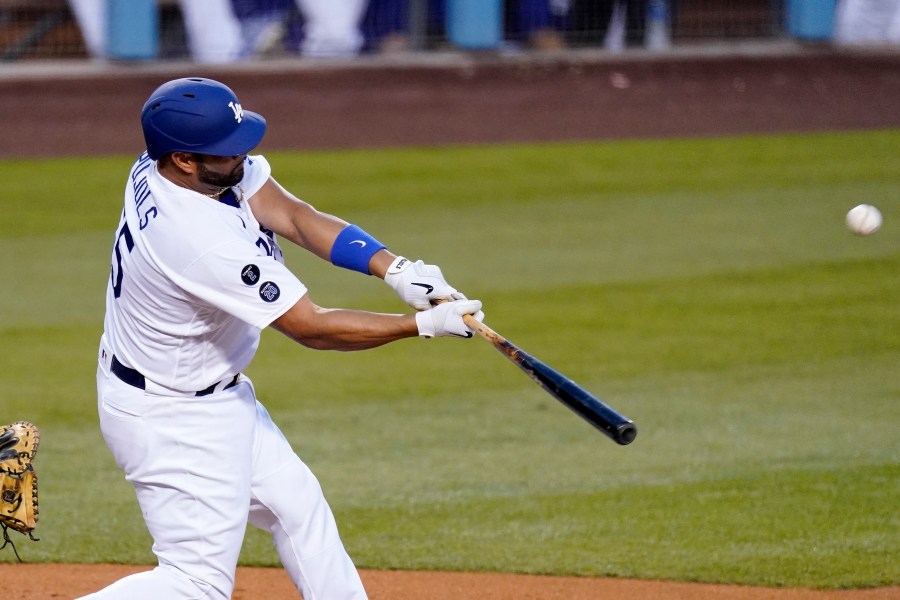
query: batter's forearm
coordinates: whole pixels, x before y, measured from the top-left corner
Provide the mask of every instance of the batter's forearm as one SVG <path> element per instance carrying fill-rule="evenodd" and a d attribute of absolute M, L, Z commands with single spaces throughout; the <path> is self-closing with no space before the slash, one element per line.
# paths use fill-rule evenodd
<path fill-rule="evenodd" d="M 384 279 L 386 272 L 394 260 L 397 256 L 385 248 L 374 254 L 369 263 L 369 269 L 371 274 L 380 278 Z"/>
<path fill-rule="evenodd" d="M 335 216 L 310 208 L 301 215 L 297 215 L 292 222 L 294 234 L 289 239 L 299 246 L 313 253 L 324 260 L 330 260 L 331 253 L 334 242 L 341 231 L 347 227 L 347 222 Z"/>
<path fill-rule="evenodd" d="M 304 346 L 315 349 L 324 350 L 353 351 L 377 347 L 401 339 L 419 336 L 417 324 L 414 315 L 399 315 L 353 310 L 313 307 L 311 312 L 293 309 L 272 323 L 272 327 Z"/>
<path fill-rule="evenodd" d="M 351 226 L 348 222 L 334 215 L 319 211 L 312 205 L 295 197 L 271 178 L 249 201 L 257 220 L 266 228 L 323 259 L 345 267 L 369 273 L 383 278 L 395 255 L 383 249 L 384 245 L 362 230 Z M 344 231 L 354 233 L 348 240 L 350 246 L 343 246 L 335 254 L 335 243 Z M 360 254 L 359 260 L 354 260 L 355 252 Z"/>
<path fill-rule="evenodd" d="M 292 241 L 323 259 L 348 268 L 353 268 L 335 262 L 334 245 L 343 231 L 348 230 L 349 224 L 345 221 L 330 214 L 317 211 L 309 206 L 309 211 L 303 216 L 295 219 L 293 229 L 296 233 Z M 373 252 L 368 261 L 363 260 L 355 270 L 363 271 L 367 269 L 369 273 L 383 279 L 388 268 L 396 256 L 385 248 Z M 365 255 L 366 247 L 358 248 L 354 245 L 348 250 L 361 252 Z M 373 238 L 367 243 L 378 243 Z M 362 230 L 357 230 L 364 234 Z"/>
<path fill-rule="evenodd" d="M 334 241 L 342 230 L 348 226 L 347 222 L 333 215 L 319 211 L 308 203 L 297 198 L 277 183 L 274 179 L 270 178 L 264 185 L 249 201 L 252 210 L 260 224 L 284 238 L 328 261 Z"/>

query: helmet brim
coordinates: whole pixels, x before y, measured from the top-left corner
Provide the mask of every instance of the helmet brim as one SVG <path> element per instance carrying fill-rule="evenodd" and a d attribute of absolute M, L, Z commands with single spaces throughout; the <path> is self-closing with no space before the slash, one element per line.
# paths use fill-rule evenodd
<path fill-rule="evenodd" d="M 252 111 L 244 110 L 240 124 L 230 135 L 214 143 L 204 145 L 191 151 L 216 156 L 236 156 L 246 154 L 253 150 L 261 142 L 266 130 L 266 119 L 259 114 Z"/>

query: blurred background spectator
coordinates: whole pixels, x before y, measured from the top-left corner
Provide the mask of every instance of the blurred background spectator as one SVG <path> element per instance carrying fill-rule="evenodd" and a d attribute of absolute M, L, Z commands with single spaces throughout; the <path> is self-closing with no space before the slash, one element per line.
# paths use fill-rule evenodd
<path fill-rule="evenodd" d="M 281 51 L 296 52 L 307 57 L 353 57 L 361 51 L 366 41 L 363 34 L 363 16 L 375 6 L 393 3 L 382 0 L 231 0 L 242 27 L 246 55 L 257 56 L 275 53 Z"/>
<path fill-rule="evenodd" d="M 193 60 L 200 63 L 224 63 L 239 59 L 244 48 L 240 24 L 233 10 L 231 0 L 180 0 L 179 4 L 183 17 L 188 47 Z M 95 59 L 107 59 L 107 21 L 108 11 L 107 0 L 69 0 L 70 6 L 82 33 L 86 47 L 90 56 Z"/>
<path fill-rule="evenodd" d="M 568 38 L 574 46 L 604 45 L 611 50 L 618 50 L 625 46 L 640 46 L 644 44 L 647 0 L 573 0 L 570 9 L 569 29 Z"/>
<path fill-rule="evenodd" d="M 289 23 L 296 12 L 296 6 L 293 0 L 231 0 L 234 12 L 240 23 L 243 36 L 244 49 L 241 55 L 250 57 L 277 54 L 283 50 L 284 40 Z"/>
<path fill-rule="evenodd" d="M 300 46 L 302 55 L 316 57 L 331 57 L 354 56 L 361 50 L 364 41 L 360 26 L 368 0 L 296 0 L 304 21 L 302 42 Z"/>
<path fill-rule="evenodd" d="M 508 40 L 517 41 L 532 49 L 539 50 L 557 50 L 566 46 L 565 33 L 568 28 L 570 5 L 570 0 L 507 0 L 505 4 L 505 33 Z"/>
<path fill-rule="evenodd" d="M 362 30 L 365 42 L 364 50 L 369 52 L 390 53 L 404 52 L 410 48 L 409 31 L 409 17 L 410 9 L 408 0 L 370 0 L 362 22 Z M 436 0 L 429 0 L 430 4 L 434 5 Z"/>
<path fill-rule="evenodd" d="M 352 57 L 362 53 L 396 53 L 411 49 L 436 48 L 449 45 L 447 34 L 447 0 L 177 0 L 184 27 L 182 42 L 187 44 L 192 60 L 203 63 L 222 63 L 247 58 L 299 53 L 303 57 Z M 502 8 L 502 49 L 558 50 L 570 46 L 594 46 L 614 50 L 645 45 L 648 31 L 647 14 L 648 0 L 500 0 Z M 99 58 L 106 57 L 107 0 L 69 0 L 90 55 Z M 415 32 L 410 29 L 411 8 L 415 8 L 424 21 Z M 674 13 L 673 0 L 669 0 L 669 15 Z"/>
<path fill-rule="evenodd" d="M 0 0 L 0 60 L 13 61 L 31 58 L 82 58 L 86 55 L 117 60 L 193 59 L 205 62 L 226 62 L 239 58 L 303 53 L 349 55 L 359 52 L 421 51 L 458 48 L 508 51 L 523 48 L 556 48 L 562 44 L 614 50 L 632 46 L 663 50 L 674 45 L 744 40 L 783 43 L 793 40 L 819 43 L 900 45 L 899 0 L 507 0 L 358 0 L 366 6 L 359 23 L 347 27 L 337 51 L 320 52 L 303 45 L 306 35 L 304 19 L 312 16 L 309 3 L 298 0 L 157 0 Z M 228 16 L 228 2 L 243 35 L 233 35 L 235 21 Z M 122 20 L 123 13 L 140 13 L 129 21 Z M 471 16 L 489 12 L 487 20 Z M 153 8 L 158 9 L 159 21 L 153 20 Z M 661 28 L 659 13 L 666 16 Z"/>
<path fill-rule="evenodd" d="M 840 44 L 851 45 L 867 45 L 900 44 L 900 0 L 839 0 L 835 17 L 835 41 Z"/>
<path fill-rule="evenodd" d="M 565 47 L 565 35 L 570 0 L 503 0 L 504 28 L 503 34 L 507 42 L 515 46 L 521 45 L 540 50 L 553 50 Z M 366 42 L 364 47 L 366 51 L 391 52 L 406 50 L 410 47 L 409 28 L 410 0 L 369 0 L 362 27 Z M 424 2 L 427 13 L 426 32 L 433 45 L 446 44 L 446 0 L 428 0 Z"/>

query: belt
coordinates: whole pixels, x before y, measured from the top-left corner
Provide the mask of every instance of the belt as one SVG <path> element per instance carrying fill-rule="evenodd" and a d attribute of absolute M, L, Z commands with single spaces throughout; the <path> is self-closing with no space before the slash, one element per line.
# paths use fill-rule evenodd
<path fill-rule="evenodd" d="M 142 389 L 146 389 L 146 379 L 140 372 L 124 365 L 113 355 L 111 363 L 110 369 L 120 380 L 136 388 Z M 202 390 L 196 392 L 194 396 L 205 396 L 217 391 L 217 387 L 221 385 L 225 380 L 222 380 Z M 223 391 L 236 385 L 239 378 L 239 374 L 237 374 L 223 387 L 218 391 Z"/>

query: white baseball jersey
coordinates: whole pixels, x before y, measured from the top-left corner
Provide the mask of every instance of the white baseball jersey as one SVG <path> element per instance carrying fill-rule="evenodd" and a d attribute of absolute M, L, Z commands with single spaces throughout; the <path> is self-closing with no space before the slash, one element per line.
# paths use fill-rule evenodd
<path fill-rule="evenodd" d="M 285 266 L 274 234 L 259 225 L 246 201 L 268 180 L 272 169 L 262 155 L 245 158 L 243 181 L 233 189 L 246 200 L 227 203 L 176 185 L 159 174 L 156 163 L 144 154 L 135 162 L 126 185 L 125 204 L 113 247 L 110 280 L 107 289 L 103 344 L 124 365 L 140 372 L 150 384 L 182 392 L 200 391 L 247 368 L 257 349 L 262 329 L 283 314 L 306 293 L 306 288 Z"/>

